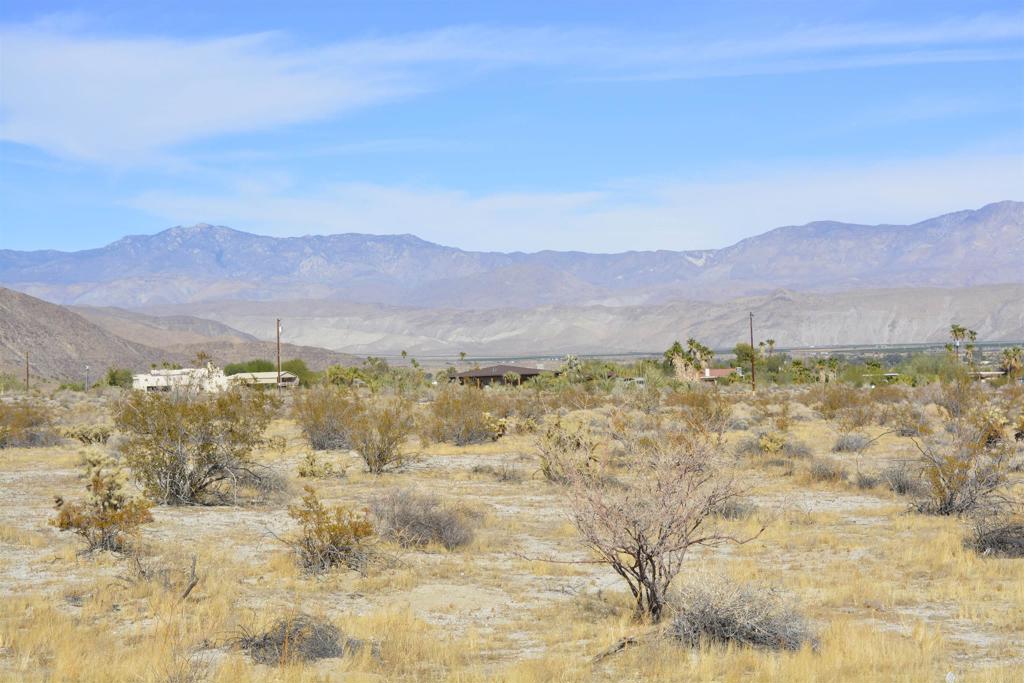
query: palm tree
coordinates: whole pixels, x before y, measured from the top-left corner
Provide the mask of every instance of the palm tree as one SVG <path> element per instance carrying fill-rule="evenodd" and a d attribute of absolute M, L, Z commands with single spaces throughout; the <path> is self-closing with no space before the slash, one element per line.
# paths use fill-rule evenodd
<path fill-rule="evenodd" d="M 768 354 L 770 358 L 773 353 L 776 342 L 774 339 L 768 338 L 765 342 L 768 348 Z"/>
<path fill-rule="evenodd" d="M 1024 350 L 1020 347 L 1013 347 L 1002 350 L 1002 367 L 1010 378 L 1014 379 L 1019 378 L 1024 367 Z"/>
<path fill-rule="evenodd" d="M 968 364 L 973 364 L 974 360 L 975 343 L 977 339 L 977 332 L 973 330 L 967 330 L 966 337 L 967 335 L 968 342 L 965 347 L 965 359 Z"/>
<path fill-rule="evenodd" d="M 954 344 L 957 361 L 959 361 L 959 348 L 960 342 L 967 336 L 967 329 L 963 326 L 955 323 L 950 326 L 950 335 Z"/>

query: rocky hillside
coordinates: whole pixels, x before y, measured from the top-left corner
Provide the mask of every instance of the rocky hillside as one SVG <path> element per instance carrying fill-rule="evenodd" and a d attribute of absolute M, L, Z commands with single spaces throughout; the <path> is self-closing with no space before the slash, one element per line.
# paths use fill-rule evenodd
<path fill-rule="evenodd" d="M 470 252 L 430 243 L 410 235 L 379 236 L 355 234 L 275 238 L 206 225 L 173 228 L 151 236 L 129 236 L 102 248 L 70 253 L 0 251 L 0 284 L 58 303 L 132 307 L 224 300 L 272 300 L 323 299 L 435 308 L 528 308 L 546 305 L 639 305 L 694 298 L 719 300 L 786 289 L 798 291 L 834 291 L 869 288 L 920 286 L 956 287 L 1024 281 L 1024 203 L 1007 201 L 933 218 L 916 224 L 871 226 L 826 222 L 779 228 L 720 250 L 633 252 L 606 255 L 577 252 L 501 253 Z"/>
<path fill-rule="evenodd" d="M 184 309 L 256 335 L 266 332 L 267 320 L 286 310 L 286 337 L 295 343 L 312 344 L 356 354 L 395 354 L 405 349 L 414 354 L 510 355 L 655 351 L 666 348 L 674 340 L 693 336 L 717 348 L 730 348 L 747 337 L 747 312 L 755 313 L 757 339 L 774 338 L 781 348 L 851 344 L 884 344 L 945 341 L 951 323 L 958 322 L 977 330 L 982 341 L 1024 340 L 1024 284 L 951 289 L 928 288 L 865 290 L 825 294 L 801 293 L 782 290 L 766 296 L 711 302 L 693 301 L 641 306 L 552 306 L 482 310 L 428 309 L 324 301 L 211 303 L 159 308 L 159 312 L 174 313 Z"/>
<path fill-rule="evenodd" d="M 25 351 L 29 352 L 30 372 L 37 377 L 83 380 L 86 365 L 90 366 L 92 378 L 113 366 L 142 370 L 154 363 L 183 361 L 180 354 L 150 347 L 123 339 L 65 308 L 4 288 L 0 288 L 0 369 L 22 375 Z"/>

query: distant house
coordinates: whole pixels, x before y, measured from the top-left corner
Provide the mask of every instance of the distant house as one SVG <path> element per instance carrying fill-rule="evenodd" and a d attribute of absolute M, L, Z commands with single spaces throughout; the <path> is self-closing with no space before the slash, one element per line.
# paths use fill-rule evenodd
<path fill-rule="evenodd" d="M 742 376 L 742 373 L 736 368 L 705 368 L 699 372 L 699 379 L 704 382 L 715 382 L 719 380 L 726 379 L 732 375 Z"/>
<path fill-rule="evenodd" d="M 519 384 L 523 381 L 552 371 L 539 368 L 527 367 L 504 364 L 500 364 L 471 370 L 455 374 L 455 379 L 464 385 L 471 385 L 481 387 L 493 384 L 503 384 L 510 383 Z"/>
<path fill-rule="evenodd" d="M 249 372 L 239 373 L 229 376 L 228 379 L 232 384 L 242 386 L 275 387 L 278 382 L 278 373 L 275 371 L 267 371 L 265 372 Z M 299 382 L 298 376 L 288 371 L 282 371 L 280 374 L 280 387 L 289 389 L 297 387 Z"/>
<path fill-rule="evenodd" d="M 174 390 L 199 391 L 215 393 L 227 390 L 229 386 L 228 379 L 221 369 L 209 365 L 201 368 L 154 369 L 147 373 L 133 375 L 132 388 L 136 390 L 151 392 L 168 392 Z"/>

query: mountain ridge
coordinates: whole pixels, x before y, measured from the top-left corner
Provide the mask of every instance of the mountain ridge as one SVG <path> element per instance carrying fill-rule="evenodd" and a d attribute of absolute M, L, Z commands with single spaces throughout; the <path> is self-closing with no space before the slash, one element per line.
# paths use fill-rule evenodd
<path fill-rule="evenodd" d="M 277 238 L 209 224 L 173 227 L 152 235 L 129 235 L 103 247 L 75 252 L 0 250 L 0 284 L 56 303 L 135 308 L 154 305 L 226 300 L 345 299 L 373 303 L 475 309 L 545 305 L 639 305 L 691 298 L 719 300 L 770 292 L 782 288 L 800 291 L 836 291 L 877 287 L 964 286 L 1024 281 L 1024 202 L 1006 201 L 939 216 L 909 225 L 864 225 L 827 221 L 779 227 L 720 249 L 632 251 L 598 255 L 581 251 L 474 252 L 432 243 L 409 233 L 378 235 L 355 233 Z"/>

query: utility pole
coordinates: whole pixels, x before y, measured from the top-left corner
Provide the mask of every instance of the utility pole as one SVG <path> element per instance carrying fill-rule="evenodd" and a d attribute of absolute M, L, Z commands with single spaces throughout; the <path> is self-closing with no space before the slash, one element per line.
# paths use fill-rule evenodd
<path fill-rule="evenodd" d="M 26 395 L 29 391 L 30 387 L 29 360 L 29 352 L 25 350 L 25 387 Z"/>
<path fill-rule="evenodd" d="M 751 369 L 752 391 L 756 392 L 755 356 L 756 350 L 754 346 L 753 323 L 753 319 L 754 317 L 752 312 L 749 313 L 751 358 Z"/>
<path fill-rule="evenodd" d="M 277 345 L 276 346 L 277 374 L 277 389 L 279 393 L 281 389 L 281 319 L 277 318 L 276 321 Z"/>

